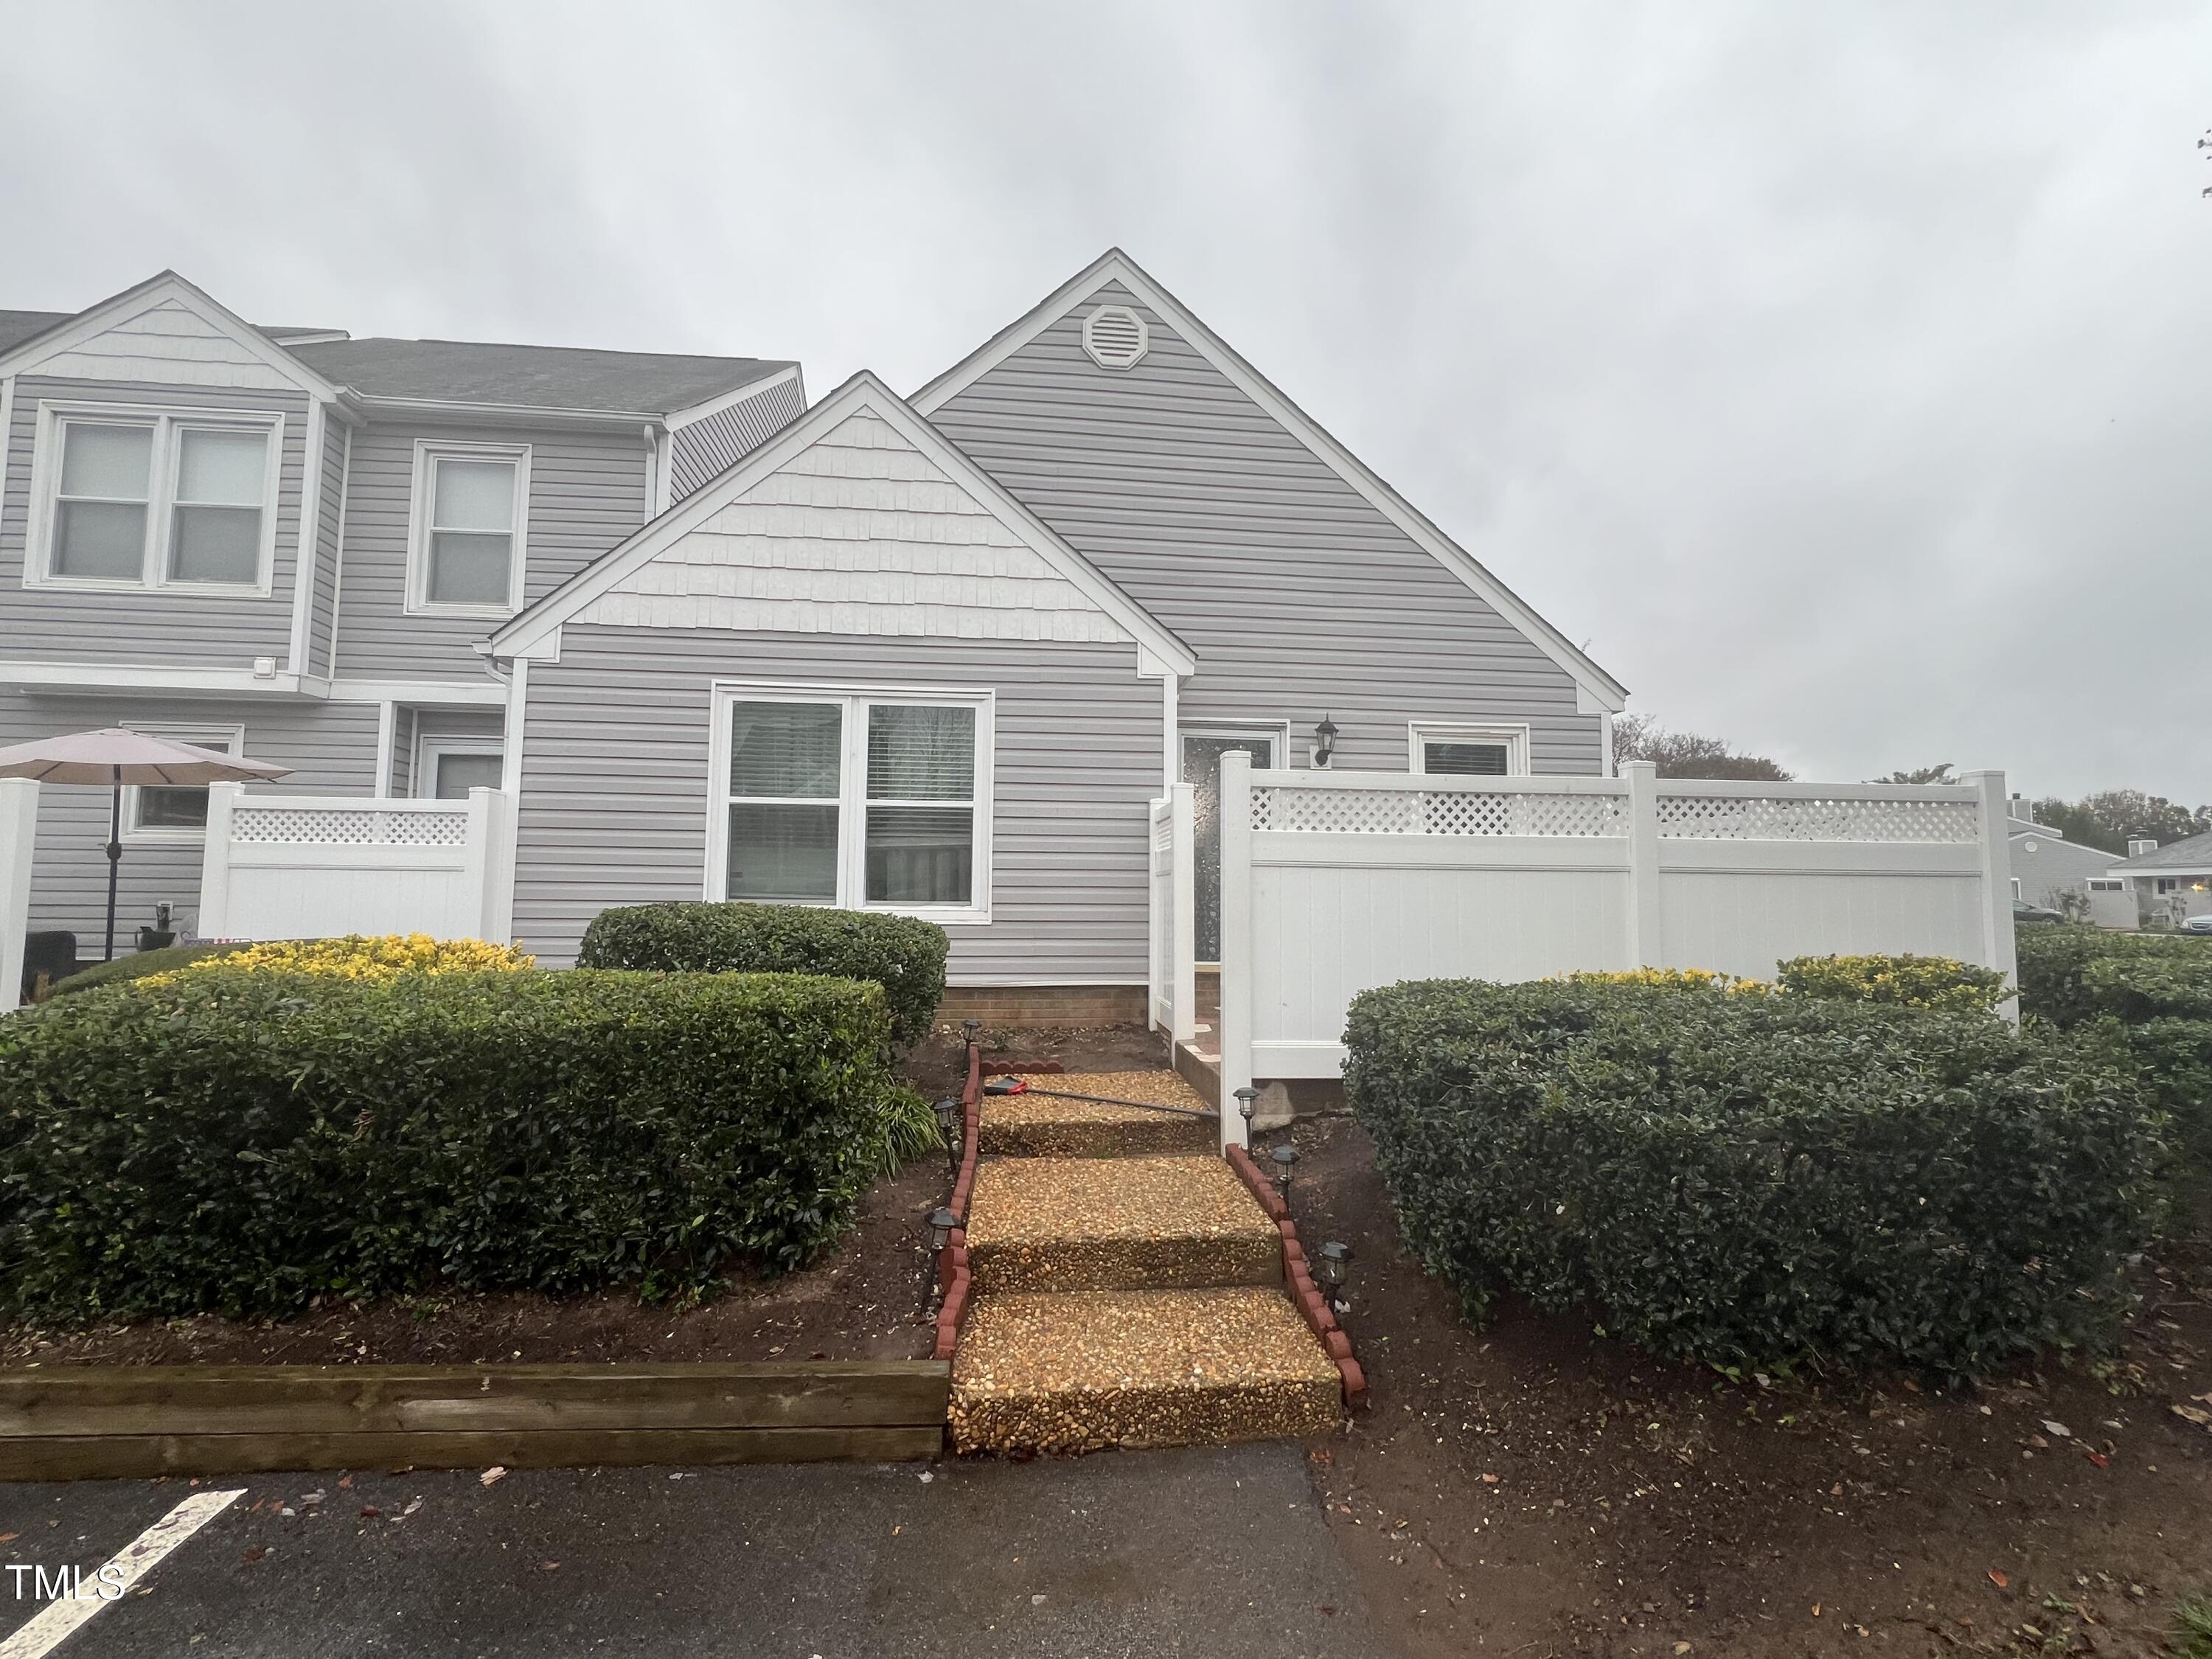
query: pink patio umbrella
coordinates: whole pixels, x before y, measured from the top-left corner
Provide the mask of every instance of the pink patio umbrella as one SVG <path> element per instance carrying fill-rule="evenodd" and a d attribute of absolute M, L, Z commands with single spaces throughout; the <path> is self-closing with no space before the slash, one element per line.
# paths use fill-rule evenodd
<path fill-rule="evenodd" d="M 112 960 L 119 859 L 121 796 L 124 785 L 190 787 L 283 775 L 293 769 L 120 728 L 108 729 L 35 740 L 0 749 L 0 777 L 21 777 L 51 782 L 110 786 L 112 792 L 110 834 L 106 850 L 109 863 L 105 960 Z"/>

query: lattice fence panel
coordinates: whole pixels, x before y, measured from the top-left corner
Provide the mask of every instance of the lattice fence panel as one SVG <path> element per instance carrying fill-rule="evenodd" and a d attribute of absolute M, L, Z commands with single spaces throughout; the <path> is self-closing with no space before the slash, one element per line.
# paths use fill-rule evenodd
<path fill-rule="evenodd" d="M 1327 790 L 1291 787 L 1261 787 L 1253 790 L 1253 818 L 1255 830 L 1316 833 L 1426 835 L 1455 836 L 1620 836 L 1626 833 L 1626 804 L 1618 795 L 1415 790 Z"/>
<path fill-rule="evenodd" d="M 1980 813 L 1978 801 L 1832 799 L 1662 795 L 1656 802 L 1660 836 L 1673 838 L 1971 844 L 1978 838 Z"/>
<path fill-rule="evenodd" d="M 257 806 L 234 808 L 232 816 L 232 840 L 250 844 L 294 844 L 374 846 L 456 847 L 466 844 L 467 820 L 463 813 L 399 809 L 331 809 Z"/>

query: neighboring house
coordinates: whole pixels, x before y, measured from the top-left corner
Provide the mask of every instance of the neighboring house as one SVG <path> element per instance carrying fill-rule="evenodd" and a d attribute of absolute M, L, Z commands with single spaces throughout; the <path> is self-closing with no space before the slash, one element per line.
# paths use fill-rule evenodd
<path fill-rule="evenodd" d="M 805 403 L 797 363 L 424 340 L 352 339 L 337 330 L 252 326 L 175 274 L 166 273 L 76 314 L 0 311 L 0 744 L 111 724 L 139 726 L 295 768 L 274 792 L 448 796 L 501 778 L 506 693 L 476 648 L 487 632 L 571 576 L 799 414 Z M 97 951 L 106 880 L 106 797 L 97 790 L 52 787 L 41 795 L 31 926 L 72 930 Z M 167 899 L 188 927 L 196 910 L 205 792 L 147 789 L 127 800 L 120 913 L 132 925 Z"/>
<path fill-rule="evenodd" d="M 2065 908 L 2065 895 L 2079 895 L 2086 902 L 2095 883 L 2108 881 L 2111 866 L 2119 863 L 2118 855 L 2067 840 L 2060 832 L 2022 815 L 2032 810 L 2018 797 L 2013 798 L 2008 830 L 2013 896 L 2035 906 L 2056 909 Z"/>
<path fill-rule="evenodd" d="M 909 399 L 861 373 L 720 471 L 647 516 L 642 473 L 592 521 L 611 535 L 540 571 L 534 526 L 529 586 L 428 635 L 401 596 L 404 488 L 392 489 L 379 623 L 357 617 L 350 587 L 337 606 L 340 674 L 350 684 L 369 646 L 452 668 L 503 720 L 502 781 L 515 798 L 512 931 L 549 963 L 572 960 L 585 926 L 606 904 L 722 896 L 902 910 L 946 926 L 955 985 L 1079 989 L 1091 1008 L 1104 987 L 1137 1018 L 1147 975 L 1149 802 L 1179 779 L 1199 793 L 1199 955 L 1209 956 L 1218 901 L 1206 850 L 1220 755 L 1241 748 L 1276 766 L 1308 767 L 1332 738 L 1335 766 L 1407 773 L 1604 774 L 1624 690 L 1124 256 L 1111 252 Z M 112 611 L 74 605 L 60 633 L 97 636 Z M 332 363 L 313 369 L 334 383 L 362 370 Z M 287 760 L 250 731 L 250 753 Z M 730 364 L 733 377 L 784 366 Z"/>
<path fill-rule="evenodd" d="M 2130 857 L 2113 864 L 2106 874 L 2123 882 L 2133 895 L 2141 920 L 2176 923 L 2190 916 L 2212 912 L 2212 834 L 2205 832 L 2161 847 L 2148 838 L 2130 841 Z"/>

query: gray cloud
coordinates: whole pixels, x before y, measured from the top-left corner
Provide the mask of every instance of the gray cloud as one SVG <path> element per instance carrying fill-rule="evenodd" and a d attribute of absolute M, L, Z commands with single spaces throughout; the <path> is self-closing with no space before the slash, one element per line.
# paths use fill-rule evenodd
<path fill-rule="evenodd" d="M 1635 689 L 1637 706 L 1841 779 L 1936 760 L 2006 767 L 2020 787 L 2066 793 L 2122 784 L 2212 799 L 2206 707 L 2212 213 L 2192 140 L 2211 120 L 2212 15 L 2198 5 L 1954 4 L 1797 8 L 1678 2 L 1645 6 L 651 7 L 0 6 L 0 306 L 75 307 L 170 264 L 252 317 L 386 332 L 800 356 L 817 392 L 862 365 L 918 386 L 1111 242 L 1124 245 L 1287 390 Z"/>

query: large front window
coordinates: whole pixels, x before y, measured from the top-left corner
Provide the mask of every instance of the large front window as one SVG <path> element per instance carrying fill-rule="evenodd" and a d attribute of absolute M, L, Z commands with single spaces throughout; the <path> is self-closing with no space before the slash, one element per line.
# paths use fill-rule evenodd
<path fill-rule="evenodd" d="M 989 706 L 988 696 L 859 692 L 821 696 L 731 690 L 722 698 L 724 785 L 716 841 L 721 866 L 710 876 L 710 896 L 981 916 L 988 904 L 978 873 L 984 870 Z"/>
<path fill-rule="evenodd" d="M 43 566 L 33 564 L 33 580 L 71 584 L 267 591 L 276 482 L 274 461 L 282 423 L 273 417 L 227 418 L 161 411 L 44 410 L 40 448 L 46 476 Z"/>

